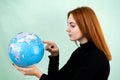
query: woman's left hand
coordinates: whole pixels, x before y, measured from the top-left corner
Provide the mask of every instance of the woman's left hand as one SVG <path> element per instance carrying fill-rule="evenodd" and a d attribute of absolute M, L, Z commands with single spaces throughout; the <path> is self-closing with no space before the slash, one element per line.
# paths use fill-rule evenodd
<path fill-rule="evenodd" d="M 34 65 L 29 67 L 23 68 L 18 66 L 14 64 L 14 67 L 19 71 L 25 75 L 36 76 L 38 78 L 40 78 L 41 77 L 43 73 Z"/>

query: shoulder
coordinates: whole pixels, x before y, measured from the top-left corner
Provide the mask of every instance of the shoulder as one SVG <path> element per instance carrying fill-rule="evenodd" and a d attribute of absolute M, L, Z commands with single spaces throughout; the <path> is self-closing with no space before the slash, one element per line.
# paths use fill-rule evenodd
<path fill-rule="evenodd" d="M 84 62 L 89 62 L 98 63 L 102 63 L 106 61 L 107 62 L 108 61 L 106 56 L 105 56 L 104 52 L 103 52 L 95 46 L 92 42 L 89 42 L 85 44 L 80 45 L 82 46 L 78 48 L 74 51 L 73 56 L 74 54 L 75 58 L 78 58 L 76 59 L 80 61 L 79 62 L 83 61 Z"/>
<path fill-rule="evenodd" d="M 108 61 L 106 56 L 104 52 L 101 51 L 101 50 L 94 46 L 95 47 L 91 47 L 90 50 L 87 51 L 86 54 L 87 52 L 86 57 L 87 61 L 92 63 L 93 62 L 95 64 L 101 64 L 99 65 L 110 62 Z"/>

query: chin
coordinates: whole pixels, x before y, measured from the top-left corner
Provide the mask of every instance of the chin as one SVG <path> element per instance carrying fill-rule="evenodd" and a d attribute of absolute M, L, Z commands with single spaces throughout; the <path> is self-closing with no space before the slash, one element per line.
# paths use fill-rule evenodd
<path fill-rule="evenodd" d="M 69 39 L 72 41 L 77 41 L 74 39 Z"/>

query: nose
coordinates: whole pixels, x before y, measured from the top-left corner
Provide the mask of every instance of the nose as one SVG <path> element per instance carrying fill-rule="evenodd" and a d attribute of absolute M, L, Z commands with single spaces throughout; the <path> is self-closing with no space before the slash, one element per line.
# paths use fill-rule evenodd
<path fill-rule="evenodd" d="M 68 28 L 67 26 L 66 32 L 70 32 L 69 26 Z"/>

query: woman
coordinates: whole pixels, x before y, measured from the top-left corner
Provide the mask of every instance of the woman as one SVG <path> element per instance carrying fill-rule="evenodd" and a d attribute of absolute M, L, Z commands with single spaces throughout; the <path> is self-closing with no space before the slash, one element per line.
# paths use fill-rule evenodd
<path fill-rule="evenodd" d="M 37 67 L 33 66 L 32 66 L 28 68 L 22 68 L 15 65 L 14 66 L 25 75 L 32 75 L 37 77 L 41 80 L 107 80 L 109 75 L 110 69 L 110 68 L 109 60 L 111 60 L 111 55 L 104 38 L 100 25 L 94 12 L 91 8 L 87 7 L 80 7 L 73 10 L 68 13 L 68 22 L 67 20 L 68 25 L 67 30 L 69 37 L 71 41 L 75 41 L 75 43 L 79 42 L 80 44 L 80 45 L 72 54 L 70 58 L 64 66 L 60 69 L 58 69 L 59 61 L 59 49 L 55 43 L 50 41 L 42 41 L 46 44 L 46 50 L 50 52 L 51 54 L 49 57 L 50 61 L 49 62 L 48 75 L 41 72 Z"/>

